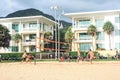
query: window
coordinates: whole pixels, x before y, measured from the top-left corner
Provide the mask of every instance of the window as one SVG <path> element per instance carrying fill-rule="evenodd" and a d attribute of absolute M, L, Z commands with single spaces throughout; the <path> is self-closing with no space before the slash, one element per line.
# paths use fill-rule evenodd
<path fill-rule="evenodd" d="M 78 24 L 81 26 L 88 27 L 90 24 L 90 20 L 79 20 Z"/>
<path fill-rule="evenodd" d="M 96 19 L 95 21 L 96 27 L 103 27 L 104 23 L 103 19 Z"/>
<path fill-rule="evenodd" d="M 30 34 L 29 37 L 29 39 L 35 39 L 36 35 L 37 34 Z"/>
<path fill-rule="evenodd" d="M 115 48 L 120 49 L 120 43 L 115 43 Z"/>
<path fill-rule="evenodd" d="M 12 24 L 12 29 L 16 31 L 17 32 L 20 30 L 18 29 L 18 27 L 19 29 L 18 24 Z"/>
<path fill-rule="evenodd" d="M 102 44 L 99 43 L 97 45 L 96 43 L 96 48 L 99 49 L 99 48 L 102 49 L 104 48 L 104 44 L 100 43 Z"/>
<path fill-rule="evenodd" d="M 11 46 L 8 48 L 12 50 L 9 50 L 13 52 L 18 52 L 18 46 Z"/>
<path fill-rule="evenodd" d="M 119 17 L 115 17 L 115 23 L 119 23 Z"/>
<path fill-rule="evenodd" d="M 96 35 L 96 40 L 104 40 L 104 32 L 97 32 Z"/>
<path fill-rule="evenodd" d="M 37 23 L 29 23 L 29 27 L 32 28 L 36 28 L 37 27 Z"/>
<path fill-rule="evenodd" d="M 89 50 L 91 45 L 92 44 L 80 44 L 80 50 Z"/>
<path fill-rule="evenodd" d="M 30 51 L 33 52 L 35 51 L 35 46 L 29 46 Z"/>
<path fill-rule="evenodd" d="M 25 24 L 23 24 L 23 28 L 25 28 Z"/>
<path fill-rule="evenodd" d="M 39 28 L 41 31 L 41 23 L 39 23 Z"/>
<path fill-rule="evenodd" d="M 115 35 L 118 36 L 120 35 L 120 30 L 115 30 Z"/>
<path fill-rule="evenodd" d="M 91 36 L 86 33 L 79 33 L 79 39 L 82 40 L 90 40 L 91 38 Z"/>
<path fill-rule="evenodd" d="M 43 24 L 43 31 L 45 31 L 45 24 Z"/>

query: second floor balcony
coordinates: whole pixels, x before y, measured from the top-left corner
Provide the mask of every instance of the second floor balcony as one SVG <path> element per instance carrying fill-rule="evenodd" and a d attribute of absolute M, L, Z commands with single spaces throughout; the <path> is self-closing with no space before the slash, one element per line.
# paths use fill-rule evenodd
<path fill-rule="evenodd" d="M 29 39 L 31 40 L 26 40 L 22 41 L 22 45 L 25 46 L 35 45 L 36 43 L 35 39 Z"/>
<path fill-rule="evenodd" d="M 92 42 L 92 37 L 81 37 L 77 39 L 76 38 L 75 42 L 83 42 L 81 43 L 86 42 Z"/>
<path fill-rule="evenodd" d="M 22 26 L 21 31 L 33 31 L 37 30 L 44 31 L 44 29 L 37 26 L 32 27 L 26 26 L 27 27 L 23 27 Z"/>
<path fill-rule="evenodd" d="M 92 40 L 92 38 L 90 37 L 81 37 L 77 40 Z"/>

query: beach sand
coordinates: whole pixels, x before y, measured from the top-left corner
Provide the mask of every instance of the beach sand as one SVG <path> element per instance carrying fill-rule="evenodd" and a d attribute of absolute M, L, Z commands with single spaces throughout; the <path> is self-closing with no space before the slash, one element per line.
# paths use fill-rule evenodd
<path fill-rule="evenodd" d="M 93 64 L 91 64 L 88 62 L 37 62 L 35 66 L 34 63 L 35 62 L 29 63 L 22 63 L 22 64 L 18 62 L 12 63 L 0 63 L 0 80 L 120 80 L 120 62 L 118 61 L 116 62 L 93 62 Z"/>

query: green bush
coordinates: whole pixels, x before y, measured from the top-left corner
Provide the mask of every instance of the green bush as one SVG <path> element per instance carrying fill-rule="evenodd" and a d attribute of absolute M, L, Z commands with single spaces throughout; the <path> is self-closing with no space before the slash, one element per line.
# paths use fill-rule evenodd
<path fill-rule="evenodd" d="M 99 58 L 100 54 L 98 52 L 94 52 L 94 56 L 97 60 Z"/>
<path fill-rule="evenodd" d="M 1 55 L 3 60 L 18 60 L 22 59 L 22 54 L 24 53 L 0 53 L 0 55 Z M 36 52 L 31 52 L 33 53 L 29 53 L 34 56 L 36 56 L 34 55 L 39 53 L 40 52 L 34 53 Z"/>
<path fill-rule="evenodd" d="M 77 51 L 71 51 L 70 53 L 69 51 L 69 56 L 76 57 L 77 55 Z"/>
<path fill-rule="evenodd" d="M 76 57 L 77 57 L 77 51 L 71 51 L 73 52 L 69 52 L 69 56 Z M 82 57 L 86 57 L 87 56 L 87 52 L 82 51 L 80 52 Z"/>
<path fill-rule="evenodd" d="M 76 57 L 77 57 L 77 51 L 71 51 L 70 53 L 69 51 L 69 56 Z M 82 54 L 80 55 L 84 58 L 87 57 L 88 52 L 84 51 L 79 52 Z M 99 58 L 99 53 L 98 52 L 94 52 L 94 56 L 95 58 Z M 89 56 L 89 55 L 88 54 L 88 56 Z"/>

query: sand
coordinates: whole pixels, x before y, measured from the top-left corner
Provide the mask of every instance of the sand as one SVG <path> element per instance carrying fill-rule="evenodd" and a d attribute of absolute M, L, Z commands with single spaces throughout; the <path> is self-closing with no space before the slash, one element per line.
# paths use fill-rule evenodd
<path fill-rule="evenodd" d="M 14 63 L 0 63 L 0 80 L 120 80 L 120 62 L 118 61 L 116 62 L 93 62 L 93 64 L 89 64 L 88 62 L 37 62 L 36 66 L 35 64 L 34 66 L 34 62 L 30 63 L 22 63 L 22 64 L 18 62 Z"/>

